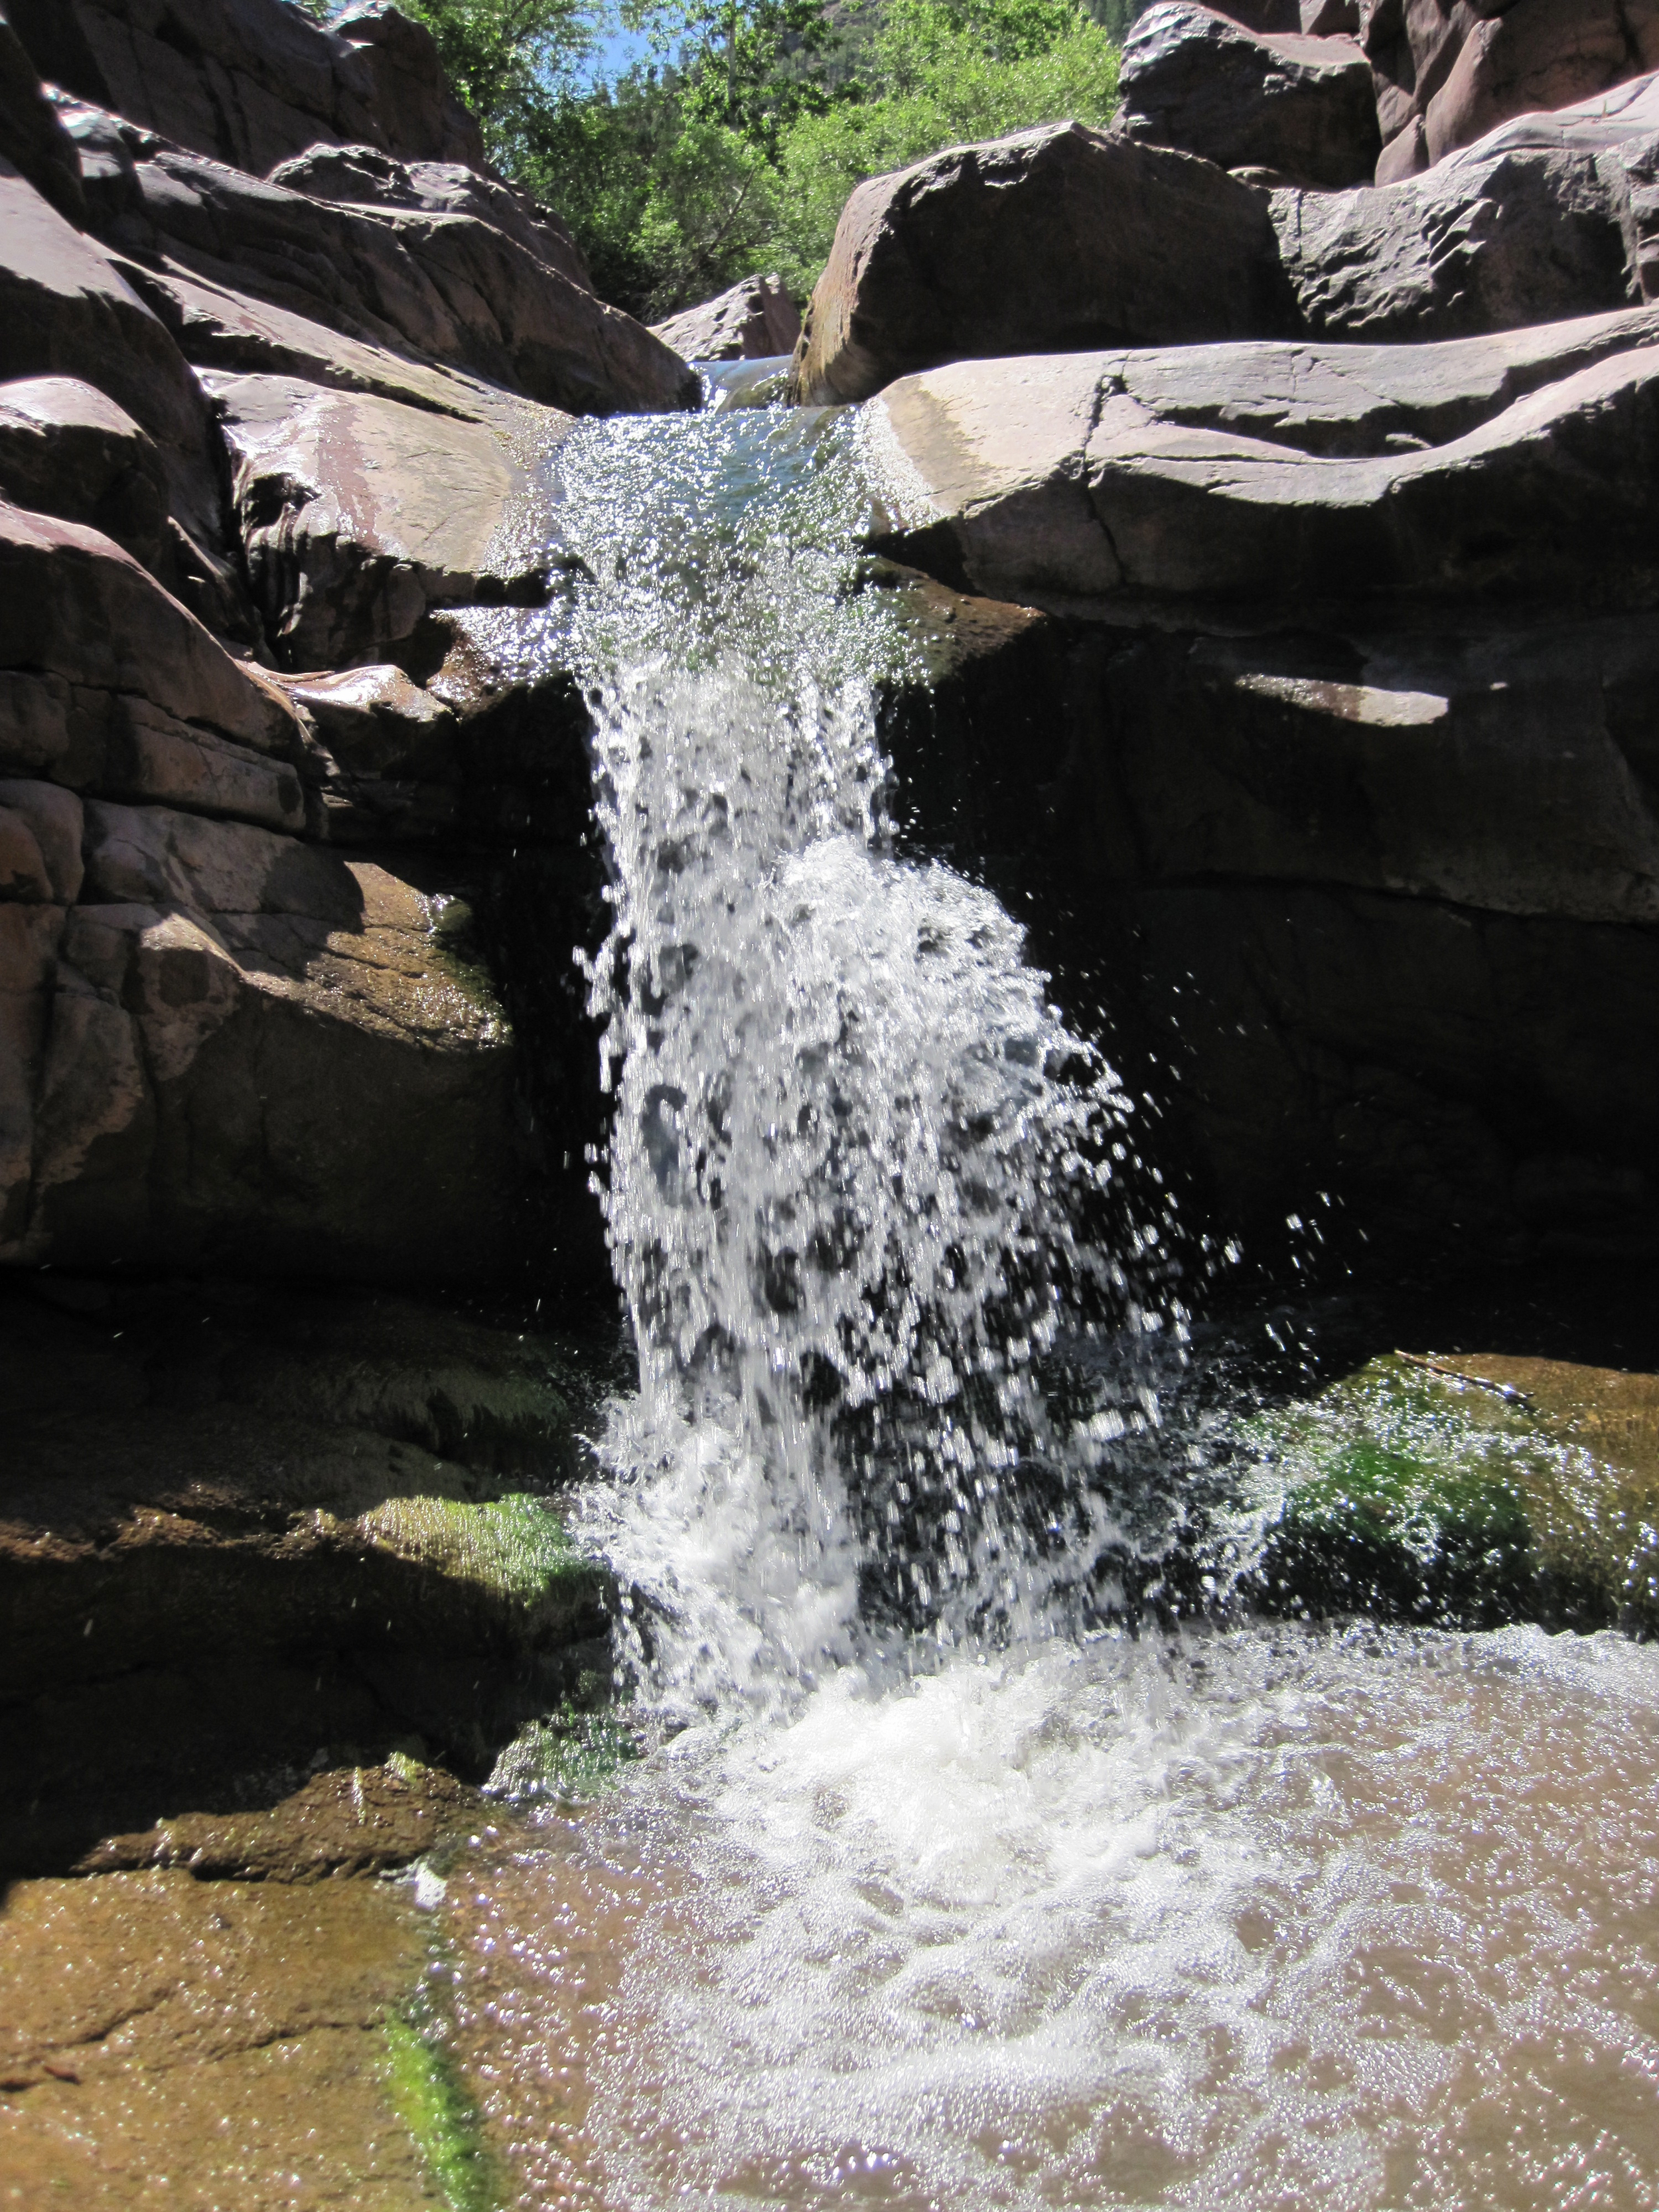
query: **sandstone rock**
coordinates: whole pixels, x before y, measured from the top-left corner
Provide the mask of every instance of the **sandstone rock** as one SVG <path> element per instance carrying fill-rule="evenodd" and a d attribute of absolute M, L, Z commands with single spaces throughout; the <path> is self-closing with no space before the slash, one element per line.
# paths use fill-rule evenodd
<path fill-rule="evenodd" d="M 180 528 L 173 541 L 173 582 L 197 611 L 234 635 L 239 605 L 237 580 L 222 546 L 217 441 L 208 405 L 171 337 L 94 242 L 73 228 L 7 163 L 0 160 L 0 374 L 8 379 L 69 376 L 95 387 L 122 408 L 153 441 L 165 474 L 172 515 Z"/>
<path fill-rule="evenodd" d="M 1358 44 L 1344 38 L 1253 34 L 1212 9 L 1181 0 L 1160 0 L 1136 21 L 1124 45 L 1121 82 L 1123 106 L 1113 128 L 1132 138 L 1200 155 L 1225 168 L 1260 167 L 1311 185 L 1340 187 L 1370 179 L 1381 149 L 1370 67 Z"/>
<path fill-rule="evenodd" d="M 1359 14 L 1358 0 L 1300 0 L 1297 27 L 1305 36 L 1354 36 L 1359 31 Z"/>
<path fill-rule="evenodd" d="M 489 223 L 586 291 L 593 289 L 586 262 L 568 226 L 550 210 L 539 204 L 522 188 L 459 163 L 433 161 L 403 163 L 364 147 L 316 147 L 271 171 L 271 181 L 321 201 L 418 210 L 434 214 L 474 216 Z"/>
<path fill-rule="evenodd" d="M 25 779 L 0 779 L 0 898 L 67 906 L 77 898 L 83 878 L 82 845 L 83 809 L 77 796 L 57 785 Z"/>
<path fill-rule="evenodd" d="M 507 194 L 501 207 L 530 245 L 471 211 L 433 211 L 450 187 L 441 179 L 422 199 L 415 171 L 402 173 L 407 189 L 398 204 L 319 199 L 169 147 L 117 117 L 84 106 L 70 111 L 70 125 L 82 148 L 92 219 L 106 242 L 143 262 L 178 261 L 197 276 L 326 325 L 350 337 L 466 368 L 526 396 L 583 413 L 695 405 L 697 382 L 687 365 L 632 319 L 598 301 L 586 285 L 556 266 L 556 236 L 544 225 L 537 231 L 517 198 Z M 490 198 L 482 190 L 461 196 L 475 206 Z"/>
<path fill-rule="evenodd" d="M 247 1816 L 196 1829 L 207 1874 L 264 1870 L 283 1880 L 397 1855 L 433 1784 L 409 1804 L 386 1784 L 370 1823 L 333 1820 L 325 1779 L 310 1848 L 283 1799 L 318 1768 L 374 1767 L 398 1750 L 445 1759 L 477 1783 L 524 1721 L 608 1691 L 606 1577 L 569 1544 L 548 1488 L 574 1470 L 576 1434 L 611 1381 L 609 1368 L 511 1309 L 486 1322 L 441 1305 L 357 1291 L 89 1280 L 56 1273 L 0 1284 L 0 1407 L 9 1443 L 0 1485 L 0 1585 L 12 1632 L 0 1656 L 0 1747 L 15 1785 L 0 1812 L 0 1865 L 7 1872 L 62 1869 L 112 1836 L 100 1864 L 168 1857 L 168 1837 L 134 1838 L 161 1813 L 247 1807 Z"/>
<path fill-rule="evenodd" d="M 90 386 L 64 376 L 17 380 L 0 386 L 0 495 L 13 504 L 91 526 L 113 539 L 154 574 L 163 566 L 169 544 L 167 481 L 155 444 L 120 406 Z"/>
<path fill-rule="evenodd" d="M 3 12 L 0 10 L 0 152 L 61 215 L 77 225 L 84 220 L 85 210 L 78 154 L 42 88 L 38 72 Z"/>
<path fill-rule="evenodd" d="M 1110 343 L 1191 343 L 1288 327 L 1263 196 L 1193 157 L 1063 124 L 944 154 L 856 187 L 842 213 L 828 264 L 810 301 L 792 380 L 796 396 L 814 403 L 863 398 L 897 376 L 950 359 L 1059 350 Z"/>
<path fill-rule="evenodd" d="M 478 161 L 483 155 L 477 130 L 443 79 L 429 33 L 389 7 L 359 8 L 337 28 L 325 31 L 278 0 L 11 0 L 11 20 L 41 73 L 79 97 L 112 109 L 177 143 L 258 175 L 317 143 L 366 143 L 404 159 Z"/>
<path fill-rule="evenodd" d="M 278 654 L 290 668 L 326 668 L 410 636 L 429 607 L 483 601 L 538 604 L 548 596 L 552 494 L 549 478 L 534 475 L 493 429 L 374 396 L 331 392 L 286 378 L 207 375 L 204 380 L 219 401 L 234 467 L 234 493 L 252 586 Z M 524 407 L 523 443 L 547 460 L 569 427 L 568 418 Z"/>
<path fill-rule="evenodd" d="M 1589 313 L 1641 296 L 1632 267 L 1632 173 L 1622 155 L 1572 145 L 1504 144 L 1504 132 L 1406 183 L 1343 193 L 1274 192 L 1272 205 L 1282 264 L 1307 329 L 1318 335 L 1375 339 L 1455 337 Z"/>
<path fill-rule="evenodd" d="M 1560 604 L 1637 600 L 1656 581 L 1643 519 L 1659 455 L 1649 422 L 1659 391 L 1659 319 L 1646 310 L 1504 337 L 1405 349 L 1267 345 L 954 365 L 907 381 L 871 405 L 869 434 L 878 455 L 896 447 L 901 525 L 887 541 L 898 556 L 1003 597 L 1212 602 L 1276 610 L 1529 593 Z"/>
<path fill-rule="evenodd" d="M 750 277 L 713 300 L 684 311 L 653 327 L 655 334 L 686 359 L 694 361 L 771 358 L 793 352 L 800 334 L 800 318 L 776 276 Z"/>
<path fill-rule="evenodd" d="M 1571 106 L 1659 65 L 1659 7 L 1651 0 L 1576 0 L 1565 9 L 1554 0 L 1511 0 L 1506 7 L 1474 0 L 1413 0 L 1408 7 L 1369 1 L 1363 40 L 1375 71 L 1385 151 L 1378 181 L 1393 180 L 1476 141 L 1509 117 Z"/>

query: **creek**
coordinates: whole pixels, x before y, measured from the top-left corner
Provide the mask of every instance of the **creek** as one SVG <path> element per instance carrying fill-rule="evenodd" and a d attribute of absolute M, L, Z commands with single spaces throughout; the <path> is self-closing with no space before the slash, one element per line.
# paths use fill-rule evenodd
<path fill-rule="evenodd" d="M 580 669 L 594 716 L 599 822 L 611 858 L 611 936 L 590 968 L 616 1115 L 598 1176 L 640 1360 L 638 1393 L 611 1406 L 576 1524 L 629 1594 L 618 1658 L 647 1754 L 580 1815 L 549 1809 L 532 1844 L 483 1844 L 451 1878 L 445 1903 L 459 2049 L 524 2207 L 1652 2207 L 1659 2199 L 1659 1650 L 1618 1637 L 1286 1623 L 1146 1607 L 1165 1560 L 1201 1526 L 1210 1600 L 1249 1565 L 1262 1520 L 1240 1504 L 1188 1313 L 1221 1258 L 1169 1194 L 1146 1110 L 1113 1071 L 1110 1041 L 1073 1033 L 994 894 L 903 842 L 877 732 L 881 690 L 915 673 L 901 592 L 879 588 L 858 554 L 882 465 L 835 414 L 744 410 L 583 425 L 560 453 L 562 534 L 586 581 L 548 620 L 544 648 Z"/>

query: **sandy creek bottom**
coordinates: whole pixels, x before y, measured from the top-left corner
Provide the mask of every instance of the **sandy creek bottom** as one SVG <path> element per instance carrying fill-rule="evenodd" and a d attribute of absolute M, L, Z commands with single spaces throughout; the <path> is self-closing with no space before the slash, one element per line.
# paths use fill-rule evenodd
<path fill-rule="evenodd" d="M 464 1855 L 433 1908 L 461 2028 L 459 2055 L 523 2205 L 962 2208 L 1079 2206 L 1655 2207 L 1659 2191 L 1659 1649 L 1517 1629 L 1483 1636 L 1279 1631 L 1040 1650 L 1019 1663 L 950 1662 L 927 1679 L 878 1691 L 851 1673 L 821 1686 L 788 1723 L 683 1735 L 588 1813 Z"/>

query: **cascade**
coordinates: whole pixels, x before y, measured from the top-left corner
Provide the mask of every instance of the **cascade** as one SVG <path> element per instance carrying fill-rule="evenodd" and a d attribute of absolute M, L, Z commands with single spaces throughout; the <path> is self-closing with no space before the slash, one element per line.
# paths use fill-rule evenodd
<path fill-rule="evenodd" d="M 597 811 L 611 858 L 611 933 L 588 972 L 616 1112 L 599 1180 L 639 1354 L 638 1392 L 611 1406 L 577 1524 L 630 1594 L 624 1673 L 650 1755 L 580 1818 L 546 1817 L 544 1845 L 471 1868 L 455 1978 L 461 2033 L 488 2050 L 488 2113 L 530 2206 L 964 2207 L 1645 2205 L 1659 2173 L 1659 1938 L 1651 1912 L 1650 1800 L 1659 1727 L 1656 1655 L 1615 1638 L 1243 1625 L 1134 1634 L 1117 1606 L 1126 1561 L 1156 1559 L 1210 1480 L 1205 1425 L 1184 1411 L 1183 1231 L 1103 1043 L 1072 1033 L 994 896 L 895 838 L 875 726 L 879 686 L 904 674 L 907 641 L 889 594 L 860 589 L 856 550 L 877 463 L 832 415 L 744 411 L 584 427 L 563 450 L 562 533 L 582 583 L 547 638 L 581 671 L 594 717 Z"/>

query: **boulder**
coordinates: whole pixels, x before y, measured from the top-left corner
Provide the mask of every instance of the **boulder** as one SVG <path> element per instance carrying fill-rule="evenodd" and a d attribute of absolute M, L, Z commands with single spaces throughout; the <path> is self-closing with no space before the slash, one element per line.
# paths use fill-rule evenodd
<path fill-rule="evenodd" d="M 271 181 L 321 201 L 416 210 L 440 215 L 471 215 L 489 223 L 585 290 L 593 289 L 585 258 L 564 221 L 520 187 L 461 164 L 434 161 L 403 163 L 364 147 L 316 147 L 272 171 Z"/>
<path fill-rule="evenodd" d="M 870 447 L 892 458 L 897 520 L 886 548 L 974 589 L 1011 599 L 1219 605 L 1284 611 L 1413 599 L 1429 606 L 1460 599 L 1629 605 L 1659 585 L 1648 516 L 1659 476 L 1659 312 L 1641 310 L 1535 331 L 1412 349 L 1269 344 L 959 364 L 902 381 L 869 407 Z"/>
<path fill-rule="evenodd" d="M 165 479 L 173 527 L 167 581 L 204 617 L 229 635 L 246 635 L 240 581 L 223 546 L 219 444 L 209 404 L 171 336 L 95 241 L 76 230 L 5 161 L 0 159 L 0 378 L 73 378 L 112 399 L 151 440 Z"/>
<path fill-rule="evenodd" d="M 1645 0 L 1510 0 L 1507 7 L 1489 0 L 1366 0 L 1363 41 L 1376 76 L 1377 103 L 1385 146 L 1377 181 L 1395 181 L 1482 137 L 1498 124 L 1524 112 L 1562 108 L 1589 99 L 1659 64 L 1659 3 Z"/>
<path fill-rule="evenodd" d="M 1064 123 L 945 152 L 899 173 L 872 179 L 854 189 L 839 222 L 829 261 L 810 301 L 791 378 L 794 395 L 813 404 L 864 398 L 898 376 L 945 361 L 1115 343 L 1187 343 L 1288 329 L 1291 312 L 1283 296 L 1265 197 L 1195 157 Z"/>
<path fill-rule="evenodd" d="M 1341 187 L 1371 179 L 1381 148 L 1370 66 L 1357 43 L 1348 38 L 1251 33 L 1214 10 L 1182 0 L 1161 0 L 1136 20 L 1124 45 L 1120 83 L 1123 106 L 1113 128 L 1127 137 L 1199 154 L 1225 168 L 1261 168 L 1285 180 L 1316 186 Z"/>
<path fill-rule="evenodd" d="M 145 265 L 178 263 L 199 278 L 307 317 L 355 338 L 468 369 L 508 389 L 577 413 L 695 405 L 699 390 L 689 366 L 632 319 L 598 301 L 586 283 L 555 265 L 557 236 L 545 223 L 537 229 L 514 196 L 462 190 L 447 172 L 435 179 L 386 163 L 379 201 L 324 199 L 170 147 L 119 118 L 83 106 L 69 112 L 70 127 L 81 144 L 92 221 L 106 243 Z M 295 172 L 306 185 L 364 179 L 363 165 L 304 163 Z M 514 232 L 496 228 L 494 213 L 504 215 Z"/>
<path fill-rule="evenodd" d="M 1449 337 L 1576 317 L 1641 298 L 1641 240 L 1653 228 L 1642 175 L 1652 159 L 1639 138 L 1607 148 L 1574 142 L 1570 131 L 1552 131 L 1553 144 L 1520 125 L 1515 125 L 1405 183 L 1342 193 L 1275 191 L 1271 204 L 1282 265 L 1306 329 L 1317 336 L 1388 340 Z"/>
<path fill-rule="evenodd" d="M 37 70 L 4 14 L 0 9 L 0 152 L 60 214 L 78 225 L 85 217 L 78 154 L 42 87 Z"/>
<path fill-rule="evenodd" d="M 800 335 L 800 317 L 776 276 L 749 277 L 719 296 L 652 326 L 656 335 L 686 359 L 695 361 L 768 359 L 792 353 Z"/>
<path fill-rule="evenodd" d="M 489 426 L 373 395 L 331 391 L 284 376 L 231 376 L 208 371 L 203 381 L 217 400 L 233 462 L 233 492 L 252 588 L 279 659 L 290 669 L 329 669 L 410 638 L 431 607 L 478 604 L 540 605 L 550 592 L 553 486 L 546 465 L 571 426 L 570 417 L 520 404 L 515 440 Z"/>
<path fill-rule="evenodd" d="M 37 376 L 0 385 L 0 496 L 15 505 L 89 525 L 112 538 L 154 574 L 161 571 L 168 546 L 167 487 L 155 444 L 115 401 L 76 378 Z"/>
<path fill-rule="evenodd" d="M 434 44 L 426 30 L 387 5 L 355 9 L 346 22 L 325 30 L 281 0 L 10 0 L 10 19 L 41 74 L 80 98 L 117 112 L 179 145 L 258 176 L 317 143 L 365 143 L 403 159 L 481 162 L 478 132 L 444 79 Z"/>

